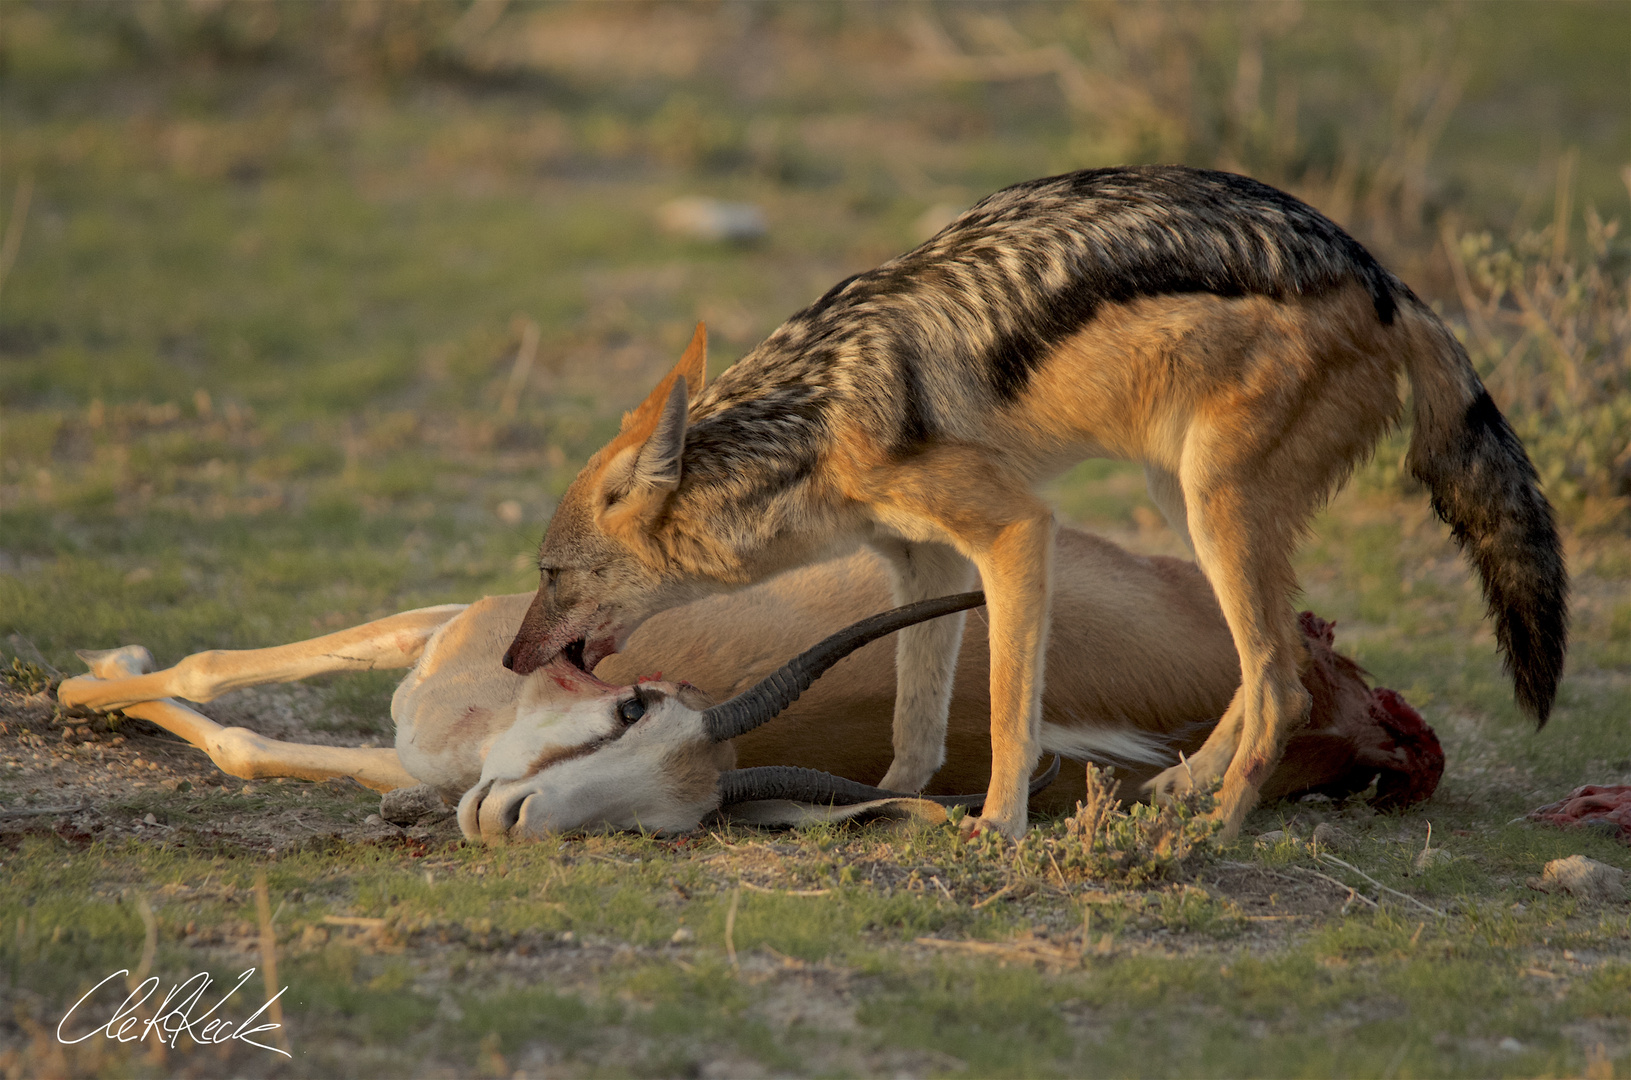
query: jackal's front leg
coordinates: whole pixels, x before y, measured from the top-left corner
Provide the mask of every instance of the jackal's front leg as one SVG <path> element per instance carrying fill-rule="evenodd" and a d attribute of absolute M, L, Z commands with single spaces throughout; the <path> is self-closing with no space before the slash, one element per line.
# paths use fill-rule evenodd
<path fill-rule="evenodd" d="M 975 557 L 986 591 L 990 642 L 992 775 L 984 810 L 973 826 L 993 827 L 1013 839 L 1026 830 L 1028 801 L 1027 782 L 1040 757 L 1040 716 L 1052 590 L 1052 556 L 1056 526 L 1051 513 L 1043 509 L 1038 515 L 1005 525 Z"/>
<path fill-rule="evenodd" d="M 897 635 L 897 692 L 893 723 L 893 762 L 880 784 L 885 790 L 920 792 L 944 762 L 947 724 L 956 666 L 966 617 L 964 612 L 906 628 Z M 872 546 L 885 558 L 893 571 L 895 604 L 899 605 L 965 591 L 971 587 L 974 566 L 951 546 L 890 539 L 873 541 Z"/>

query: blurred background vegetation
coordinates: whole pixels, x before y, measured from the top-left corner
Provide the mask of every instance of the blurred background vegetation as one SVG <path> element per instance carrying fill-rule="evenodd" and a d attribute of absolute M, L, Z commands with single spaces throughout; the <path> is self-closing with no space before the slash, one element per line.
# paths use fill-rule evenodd
<path fill-rule="evenodd" d="M 1245 171 L 1299 194 L 1346 226 L 1453 321 L 1538 462 L 1574 536 L 1623 536 L 1631 503 L 1631 316 L 1626 235 L 1631 6 L 1621 3 L 1339 4 L 529 3 L 481 0 L 10 2 L 0 13 L 0 633 L 22 632 L 64 668 L 74 647 L 143 640 L 161 654 L 289 639 L 415 604 L 532 588 L 531 554 L 560 489 L 707 319 L 717 372 L 834 281 L 907 248 L 990 190 L 1036 175 L 1117 162 L 1173 161 Z M 1111 527 L 1147 518 L 1134 473 L 1097 463 L 1071 473 L 1056 490 L 1067 514 Z M 690 195 L 753 205 L 766 223 L 761 237 L 728 243 L 661 227 L 665 208 Z M 1397 491 L 1400 444 L 1384 448 L 1364 479 L 1372 490 Z"/>

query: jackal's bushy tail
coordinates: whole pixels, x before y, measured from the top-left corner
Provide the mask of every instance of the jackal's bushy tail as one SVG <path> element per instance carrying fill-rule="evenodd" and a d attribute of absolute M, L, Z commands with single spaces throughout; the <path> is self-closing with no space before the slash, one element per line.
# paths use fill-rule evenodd
<path fill-rule="evenodd" d="M 1551 507 L 1539 488 L 1539 478 L 1523 446 L 1477 377 L 1465 350 L 1438 318 L 1419 304 L 1406 301 L 1401 312 L 1414 340 L 1405 361 L 1414 393 L 1413 432 L 1407 461 L 1414 476 L 1428 486 L 1435 511 L 1448 523 L 1457 542 L 1479 572 L 1506 668 L 1513 678 L 1517 703 L 1543 727 L 1551 710 L 1562 669 L 1567 637 L 1567 574 Z"/>

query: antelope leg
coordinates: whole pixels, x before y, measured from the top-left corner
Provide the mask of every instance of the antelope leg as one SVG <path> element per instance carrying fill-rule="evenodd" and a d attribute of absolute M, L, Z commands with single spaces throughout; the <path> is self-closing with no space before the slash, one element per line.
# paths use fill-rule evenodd
<path fill-rule="evenodd" d="M 218 768 L 230 775 L 246 779 L 289 777 L 315 781 L 336 778 L 349 778 L 380 793 L 420 783 L 403 768 L 394 748 L 348 748 L 284 742 L 270 739 L 242 727 L 224 727 L 171 698 L 137 703 L 124 709 L 125 714 L 158 724 L 205 752 Z"/>
<path fill-rule="evenodd" d="M 224 727 L 198 712 L 170 698 L 137 702 L 124 708 L 126 714 L 155 723 L 205 752 L 219 769 L 239 778 L 290 777 L 311 780 L 350 778 L 367 787 L 382 792 L 419 783 L 402 766 L 394 749 L 348 748 L 281 742 L 240 727 Z M 147 652 L 138 646 L 109 651 L 96 659 L 97 667 L 112 680 L 133 678 Z"/>
<path fill-rule="evenodd" d="M 295 681 L 320 673 L 412 667 L 433 633 L 467 606 L 446 605 L 409 611 L 302 642 L 254 650 L 212 650 L 187 656 L 169 669 L 154 671 L 151 655 L 141 646 L 79 653 L 91 669 L 90 674 L 65 680 L 57 690 L 59 701 L 66 706 L 81 706 L 101 711 L 125 709 L 140 702 L 176 697 L 204 703 L 232 690 L 259 684 Z"/>

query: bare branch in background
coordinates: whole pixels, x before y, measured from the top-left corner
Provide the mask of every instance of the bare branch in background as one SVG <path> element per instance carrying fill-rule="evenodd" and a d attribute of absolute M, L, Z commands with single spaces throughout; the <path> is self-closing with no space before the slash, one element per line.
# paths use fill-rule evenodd
<path fill-rule="evenodd" d="M 538 324 L 528 316 L 518 314 L 512 321 L 512 330 L 518 334 L 519 340 L 516 356 L 499 407 L 500 416 L 506 420 L 513 419 L 517 413 L 521 397 L 529 380 L 539 346 L 540 332 Z"/>
<path fill-rule="evenodd" d="M 33 191 L 33 174 L 25 174 L 19 181 L 14 193 L 12 210 L 7 220 L 3 235 L 0 239 L 0 290 L 3 285 L 18 255 Z"/>

